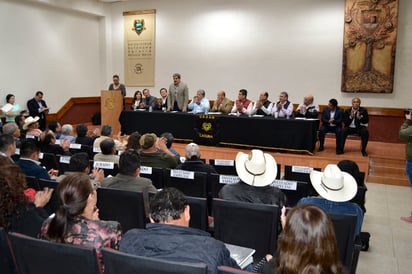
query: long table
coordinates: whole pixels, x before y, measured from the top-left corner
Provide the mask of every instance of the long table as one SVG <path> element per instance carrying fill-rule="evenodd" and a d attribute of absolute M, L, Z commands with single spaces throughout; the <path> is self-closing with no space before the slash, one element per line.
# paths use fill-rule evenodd
<path fill-rule="evenodd" d="M 151 132 L 159 135 L 164 132 L 171 132 L 177 140 L 194 141 L 201 144 L 212 145 L 249 146 L 268 149 L 284 150 L 313 154 L 317 139 L 317 131 L 319 127 L 319 120 L 293 119 L 287 119 L 268 117 L 255 117 L 223 115 L 207 115 L 178 112 L 174 113 L 139 111 L 123 111 L 119 118 L 123 134 L 130 134 L 136 130 L 142 134 Z"/>

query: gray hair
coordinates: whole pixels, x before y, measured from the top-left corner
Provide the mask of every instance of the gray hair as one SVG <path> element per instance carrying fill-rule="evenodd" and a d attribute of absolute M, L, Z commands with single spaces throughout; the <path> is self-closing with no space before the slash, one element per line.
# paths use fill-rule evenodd
<path fill-rule="evenodd" d="M 72 125 L 68 124 L 64 124 L 62 127 L 62 134 L 65 135 L 70 135 L 72 133 L 73 129 Z"/>

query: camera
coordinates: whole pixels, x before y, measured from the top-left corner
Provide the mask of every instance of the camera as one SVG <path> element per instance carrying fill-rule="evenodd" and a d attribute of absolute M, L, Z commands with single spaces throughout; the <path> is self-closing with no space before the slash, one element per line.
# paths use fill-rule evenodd
<path fill-rule="evenodd" d="M 404 111 L 405 114 L 410 114 L 412 111 L 412 109 L 410 108 L 405 108 Z"/>

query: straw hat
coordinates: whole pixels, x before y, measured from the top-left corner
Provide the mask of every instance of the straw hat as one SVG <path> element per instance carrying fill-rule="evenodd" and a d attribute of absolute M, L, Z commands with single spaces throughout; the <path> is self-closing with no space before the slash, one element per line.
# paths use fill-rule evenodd
<path fill-rule="evenodd" d="M 275 180 L 277 173 L 277 164 L 274 158 L 270 154 L 264 153 L 260 150 L 250 150 L 252 151 L 248 154 L 241 152 L 237 154 L 235 163 L 236 167 L 237 174 L 242 181 L 252 186 L 261 187 L 269 185 Z"/>
<path fill-rule="evenodd" d="M 313 186 L 319 195 L 328 200 L 338 202 L 343 202 L 351 200 L 355 196 L 357 192 L 357 185 L 356 181 L 353 176 L 346 172 L 341 171 L 337 165 L 333 164 L 328 164 L 323 172 L 313 170 L 310 174 L 310 179 Z"/>
<path fill-rule="evenodd" d="M 27 117 L 24 121 L 23 129 L 26 130 L 28 129 L 28 126 L 32 124 L 37 122 L 39 119 L 39 117 L 37 116 L 33 118 L 34 117 L 31 116 Z"/>

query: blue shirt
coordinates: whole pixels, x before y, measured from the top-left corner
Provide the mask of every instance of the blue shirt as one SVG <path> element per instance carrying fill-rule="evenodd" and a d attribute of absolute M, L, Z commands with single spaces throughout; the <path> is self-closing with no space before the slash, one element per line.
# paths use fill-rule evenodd
<path fill-rule="evenodd" d="M 301 204 L 312 204 L 318 206 L 328 213 L 352 214 L 357 216 L 356 235 L 360 234 L 363 221 L 363 212 L 361 208 L 357 204 L 350 202 L 336 202 L 327 200 L 321 197 L 305 197 L 307 198 L 302 198 L 298 201 L 298 205 Z"/>

